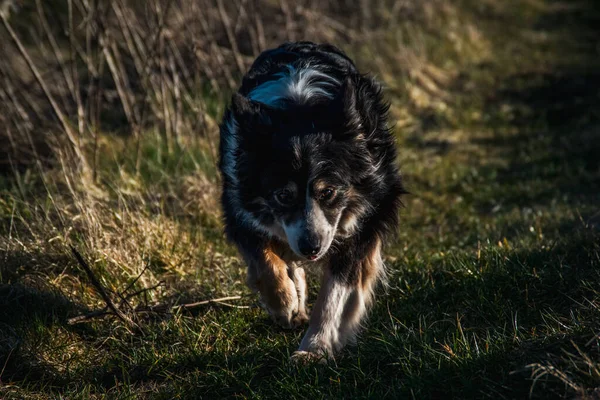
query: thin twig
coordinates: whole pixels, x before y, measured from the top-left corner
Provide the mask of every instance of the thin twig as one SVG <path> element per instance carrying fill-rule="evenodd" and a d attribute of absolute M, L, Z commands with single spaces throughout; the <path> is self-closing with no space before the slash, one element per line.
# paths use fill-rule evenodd
<path fill-rule="evenodd" d="M 136 325 L 134 322 L 117 308 L 108 294 L 87 263 L 83 258 L 79 252 L 72 246 L 70 246 L 73 254 L 81 266 L 87 274 L 91 282 L 98 291 L 105 302 L 108 308 L 120 319 L 124 322 L 131 327 L 135 327 Z"/>
<path fill-rule="evenodd" d="M 189 303 L 172 306 L 171 309 L 189 309 L 204 305 L 216 303 L 239 308 L 249 308 L 249 306 L 237 306 L 229 304 L 222 302 L 233 300 L 237 300 L 241 299 L 241 296 L 230 296 L 226 297 L 206 300 L 193 303 Z"/>
<path fill-rule="evenodd" d="M 178 310 L 184 309 L 188 310 L 205 305 L 213 304 L 225 306 L 233 308 L 244 309 L 252 308 L 249 306 L 242 306 L 226 303 L 226 301 L 237 300 L 241 299 L 243 296 L 228 296 L 226 297 L 218 298 L 200 301 L 199 302 L 178 304 L 175 305 L 159 304 L 151 306 L 139 306 L 131 311 L 136 314 L 161 313 L 169 313 Z M 96 310 L 89 313 L 77 316 L 69 319 L 67 323 L 74 324 L 84 322 L 91 319 L 113 314 L 115 313 L 109 310 L 106 308 L 100 310 Z M 134 295 L 127 296 L 128 299 Z M 153 288 L 146 288 L 147 291 Z"/>
<path fill-rule="evenodd" d="M 111 313 L 105 306 L 105 308 L 98 310 L 85 314 L 80 315 L 68 319 L 67 322 L 70 326 L 75 324 L 84 322 L 90 319 L 100 317 L 111 314 Z"/>
<path fill-rule="evenodd" d="M 147 262 L 145 266 L 142 270 L 137 276 L 122 292 L 122 294 L 124 294 L 130 290 L 141 277 L 146 271 L 150 266 L 150 262 Z"/>
<path fill-rule="evenodd" d="M 242 306 L 226 303 L 224 302 L 214 301 L 215 304 L 217 304 L 233 308 L 242 309 L 249 309 L 252 307 L 248 306 Z"/>
<path fill-rule="evenodd" d="M 192 303 L 187 303 L 172 305 L 163 304 L 159 304 L 151 306 L 140 306 L 136 307 L 135 312 L 169 312 L 184 309 L 189 310 L 200 306 L 212 304 L 221 304 L 233 307 L 248 308 L 250 307 L 246 306 L 237 306 L 229 304 L 222 302 L 233 300 L 237 300 L 241 299 L 241 296 L 228 296 L 222 298 L 210 299 Z"/>
<path fill-rule="evenodd" d="M 123 301 L 121 302 L 120 306 L 127 302 L 130 298 L 138 296 L 142 294 L 156 289 L 164 284 L 163 280 L 157 284 L 151 287 L 143 288 L 132 293 L 125 295 L 125 291 L 120 294 L 121 297 Z"/>

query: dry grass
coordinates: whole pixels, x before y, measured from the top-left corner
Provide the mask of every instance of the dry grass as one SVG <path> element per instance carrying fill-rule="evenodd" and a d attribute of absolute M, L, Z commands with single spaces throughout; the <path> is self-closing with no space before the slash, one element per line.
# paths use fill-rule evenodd
<path fill-rule="evenodd" d="M 225 101 L 258 52 L 286 40 L 303 39 L 333 42 L 369 60 L 363 67 L 374 71 L 391 84 L 390 93 L 409 93 L 409 104 L 419 109 L 443 108 L 443 94 L 440 85 L 448 82 L 449 74 L 427 62 L 423 32 L 428 25 L 438 26 L 444 17 L 453 20 L 453 8 L 444 2 L 429 1 L 418 7 L 410 2 L 376 2 L 356 13 L 337 2 L 298 3 L 259 1 L 228 2 L 156 1 L 147 2 L 69 0 L 48 2 L 4 3 L 2 39 L 7 56 L 0 61 L 2 89 L 0 138 L 8 144 L 1 156 L 6 176 L 14 176 L 17 192 L 3 199 L 4 214 L 10 217 L 8 236 L 2 245 L 6 252 L 32 258 L 37 254 L 69 259 L 68 245 L 74 244 L 101 270 L 107 270 L 104 283 L 113 290 L 139 275 L 149 261 L 160 266 L 160 279 L 151 268 L 138 281 L 140 287 L 154 286 L 162 279 L 182 280 L 205 269 L 222 270 L 221 263 L 237 262 L 232 252 L 225 256 L 220 232 L 216 170 L 217 122 Z M 52 278 L 59 288 L 75 296 L 83 283 L 65 271 Z M 452 44 L 469 39 L 462 27 L 454 26 Z M 416 123 L 406 105 L 394 109 L 410 124 Z M 196 231 L 180 227 L 182 216 L 201 225 Z M 159 288 L 149 294 L 153 300 L 165 295 Z"/>
<path fill-rule="evenodd" d="M 583 0 L 574 5 L 520 0 L 510 7 L 496 2 L 374 0 L 350 9 L 348 1 L 204 0 L 200 1 L 56 0 L 2 3 L 0 81 L 0 307 L 0 394 L 8 398 L 221 397 L 359 397 L 384 396 L 443 397 L 495 396 L 500 398 L 571 395 L 593 397 L 598 377 L 598 201 L 596 75 L 585 71 L 598 62 L 589 47 L 596 9 Z M 227 99 L 259 51 L 296 38 L 336 43 L 384 81 L 398 132 L 402 167 L 412 193 L 402 217 L 403 229 L 386 254 L 391 273 L 389 292 L 375 309 L 370 326 L 357 350 L 332 368 L 310 367 L 291 376 L 287 359 L 301 332 L 277 332 L 257 308 L 240 309 L 206 303 L 190 312 L 136 313 L 135 309 L 233 296 L 232 305 L 255 306 L 244 285 L 244 264 L 223 238 L 218 204 L 217 125 Z M 112 300 L 134 325 L 108 315 L 71 326 L 67 319 L 107 306 L 98 290 L 70 250 L 75 247 Z M 569 12 L 582 30 L 565 31 L 564 23 L 536 26 Z"/>

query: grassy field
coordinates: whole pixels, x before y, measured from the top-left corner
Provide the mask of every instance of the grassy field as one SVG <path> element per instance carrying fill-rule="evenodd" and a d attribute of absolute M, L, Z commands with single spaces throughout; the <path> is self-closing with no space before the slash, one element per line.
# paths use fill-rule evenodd
<path fill-rule="evenodd" d="M 378 47 L 345 47 L 364 69 L 373 68 L 386 83 L 396 126 L 401 168 L 410 194 L 405 199 L 399 234 L 385 251 L 390 283 L 381 290 L 360 341 L 330 365 L 296 366 L 288 360 L 301 339 L 303 331 L 283 331 L 273 324 L 244 285 L 245 268 L 234 249 L 224 241 L 218 215 L 218 177 L 214 164 L 215 135 L 184 137 L 174 149 L 152 128 L 140 141 L 107 131 L 98 139 L 94 184 L 72 171 L 60 154 L 49 162 L 40 161 L 0 176 L 0 398 L 210 398 L 541 398 L 600 399 L 600 245 L 600 6 L 594 0 L 515 0 L 499 2 L 461 0 L 453 10 L 440 13 L 439 31 L 403 24 L 389 37 L 372 38 Z M 427 60 L 418 74 L 393 66 L 394 47 L 381 54 L 390 61 L 387 69 L 372 65 L 369 51 L 392 46 L 400 35 Z M 106 307 L 102 298 L 69 247 L 75 247 L 129 321 L 109 315 L 72 324 L 70 318 Z M 132 307 L 195 302 L 227 296 L 241 296 L 227 304 L 213 303 L 171 312 L 133 313 Z M 224 107 L 220 97 L 210 98 L 215 121 Z M 315 299 L 317 289 L 313 283 L 309 303 Z"/>

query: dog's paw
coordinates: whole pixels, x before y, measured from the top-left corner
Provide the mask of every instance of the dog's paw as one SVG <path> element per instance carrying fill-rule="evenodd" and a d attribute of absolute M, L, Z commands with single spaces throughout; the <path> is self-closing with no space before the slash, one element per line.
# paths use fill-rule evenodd
<path fill-rule="evenodd" d="M 299 328 L 305 325 L 309 322 L 309 317 L 307 313 L 305 312 L 300 312 L 293 316 L 291 323 L 294 329 Z"/>
<path fill-rule="evenodd" d="M 294 329 L 295 327 L 293 323 L 293 317 L 286 315 L 272 315 L 272 318 L 275 323 L 279 326 L 284 329 Z"/>
<path fill-rule="evenodd" d="M 301 327 L 306 324 L 309 320 L 308 315 L 304 312 L 299 313 L 295 313 L 291 315 L 272 315 L 273 319 L 276 324 L 285 329 L 296 329 Z"/>
<path fill-rule="evenodd" d="M 320 353 L 311 352 L 307 351 L 297 350 L 291 355 L 290 359 L 294 364 L 299 365 L 305 365 L 317 363 L 320 364 L 326 364 L 328 360 L 327 359 L 324 354 Z"/>

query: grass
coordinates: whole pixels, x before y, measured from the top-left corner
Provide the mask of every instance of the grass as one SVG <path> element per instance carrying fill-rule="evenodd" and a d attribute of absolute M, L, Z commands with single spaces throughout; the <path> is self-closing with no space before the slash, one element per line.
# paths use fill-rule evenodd
<path fill-rule="evenodd" d="M 303 333 L 278 330 L 261 310 L 208 306 L 188 312 L 142 317 L 133 331 L 114 317 L 69 326 L 66 319 L 104 305 L 69 251 L 71 243 L 82 252 L 111 293 L 157 287 L 131 299 L 136 303 L 192 301 L 241 294 L 240 306 L 256 303 L 244 286 L 244 267 L 236 252 L 223 240 L 217 210 L 217 177 L 208 138 L 197 138 L 169 153 L 159 135 L 147 134 L 140 144 L 143 156 L 139 172 L 135 171 L 135 140 L 102 135 L 98 185 L 81 186 L 65 165 L 39 166 L 2 178 L 0 204 L 0 395 L 4 398 L 495 398 L 596 398 L 600 389 L 600 227 L 600 56 L 597 45 L 600 10 L 593 1 L 550 1 L 473 2 L 465 0 L 456 4 L 460 13 L 444 22 L 445 31 L 418 30 L 417 41 L 434 67 L 426 83 L 408 75 L 406 86 L 390 80 L 395 67 L 379 72 L 387 82 L 396 120 L 401 165 L 410 193 L 401 212 L 402 228 L 385 253 L 390 272 L 389 287 L 382 290 L 359 343 L 332 364 L 297 367 L 288 361 Z M 367 56 L 358 63 L 369 67 Z"/>

